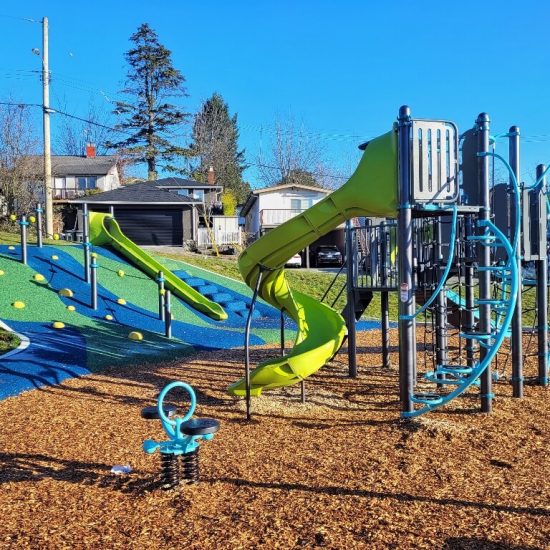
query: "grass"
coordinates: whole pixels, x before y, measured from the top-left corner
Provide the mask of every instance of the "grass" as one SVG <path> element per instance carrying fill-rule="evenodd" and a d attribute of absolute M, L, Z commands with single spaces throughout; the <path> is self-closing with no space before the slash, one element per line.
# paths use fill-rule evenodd
<path fill-rule="evenodd" d="M 286 269 L 287 278 L 292 289 L 309 295 L 319 300 L 323 297 L 327 289 L 335 278 L 334 274 L 302 269 L 297 270 Z M 162 253 L 158 255 L 182 261 L 237 280 L 242 281 L 235 257 L 219 256 L 221 257 L 207 256 L 182 251 L 182 254 Z M 324 301 L 339 311 L 342 311 L 345 305 L 345 288 L 340 295 L 340 291 L 346 285 L 346 274 L 342 272 L 332 287 Z M 376 292 L 371 303 L 365 312 L 364 317 L 369 318 L 380 318 L 380 294 Z M 389 302 L 390 312 L 390 319 L 397 320 L 398 310 L 397 293 L 391 293 Z"/>
<path fill-rule="evenodd" d="M 6 230 L 5 227 L 2 229 L 0 229 L 0 244 L 16 245 L 20 244 L 20 234 L 17 228 Z M 75 244 L 67 241 L 61 240 L 56 240 L 48 238 L 44 238 L 43 241 L 44 244 L 67 245 Z M 27 233 L 28 241 L 29 245 L 35 245 L 36 241 L 36 233 L 31 225 Z"/>
<path fill-rule="evenodd" d="M 0 328 L 0 355 L 8 352 L 18 347 L 20 343 L 19 337 L 13 333 Z"/>

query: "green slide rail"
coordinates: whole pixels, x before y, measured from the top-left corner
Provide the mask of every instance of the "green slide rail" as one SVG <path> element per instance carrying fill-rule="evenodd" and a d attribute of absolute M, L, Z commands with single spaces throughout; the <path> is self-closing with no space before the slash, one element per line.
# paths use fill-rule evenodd
<path fill-rule="evenodd" d="M 397 217 L 397 139 L 396 134 L 393 130 L 370 141 L 356 170 L 347 183 L 307 210 L 267 233 L 244 251 L 239 259 L 239 270 L 248 287 L 255 288 L 260 269 L 264 270 L 258 294 L 270 304 L 283 311 L 297 323 L 297 334 L 294 347 L 288 355 L 269 360 L 257 366 L 250 374 L 251 395 L 259 396 L 263 390 L 295 384 L 314 373 L 332 359 L 342 344 L 346 334 L 346 325 L 342 316 L 332 308 L 304 294 L 290 290 L 283 267 L 287 260 L 313 242 L 348 219 L 361 216 Z M 228 392 L 233 395 L 245 396 L 245 380 L 241 379 L 230 386 Z"/>
<path fill-rule="evenodd" d="M 165 287 L 195 309 L 215 320 L 227 320 L 227 314 L 220 305 L 210 300 L 169 271 L 151 256 L 124 235 L 115 219 L 108 214 L 90 212 L 90 242 L 95 246 L 110 245 L 118 251 L 150 277 L 156 278 L 160 270 L 164 273 Z"/>

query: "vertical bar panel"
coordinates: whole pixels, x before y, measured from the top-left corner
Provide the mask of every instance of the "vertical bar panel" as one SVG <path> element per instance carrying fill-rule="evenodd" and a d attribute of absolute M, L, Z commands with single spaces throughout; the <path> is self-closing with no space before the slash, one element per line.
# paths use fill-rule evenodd
<path fill-rule="evenodd" d="M 84 272 L 86 284 L 90 282 L 90 246 L 89 239 L 88 210 L 88 206 L 85 202 L 83 205 L 83 229 L 82 227 L 83 235 L 84 261 Z"/>
<path fill-rule="evenodd" d="M 36 209 L 36 219 L 37 241 L 37 246 L 42 249 L 43 244 L 42 221 L 42 214 L 43 210 L 41 204 L 42 203 L 38 203 Z"/>

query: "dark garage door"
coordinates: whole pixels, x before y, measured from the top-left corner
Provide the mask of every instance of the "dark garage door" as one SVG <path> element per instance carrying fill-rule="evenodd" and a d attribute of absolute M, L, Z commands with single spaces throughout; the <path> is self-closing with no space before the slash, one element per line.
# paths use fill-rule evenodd
<path fill-rule="evenodd" d="M 134 242 L 139 245 L 158 245 L 181 246 L 183 242 L 183 234 L 182 209 L 170 210 L 166 209 L 160 210 L 153 210 L 139 209 L 125 210 L 115 207 L 115 217 L 125 235 Z"/>

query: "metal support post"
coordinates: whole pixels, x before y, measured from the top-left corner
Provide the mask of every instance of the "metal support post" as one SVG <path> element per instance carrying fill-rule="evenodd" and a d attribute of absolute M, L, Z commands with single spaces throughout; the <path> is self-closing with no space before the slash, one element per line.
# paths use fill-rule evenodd
<path fill-rule="evenodd" d="M 399 374 L 401 411 L 406 414 L 413 411 L 413 396 L 415 357 L 416 347 L 414 339 L 414 319 L 410 317 L 414 314 L 413 285 L 413 233 L 411 200 L 411 161 L 410 156 L 411 142 L 411 115 L 409 107 L 403 106 L 399 109 L 398 126 L 398 149 L 399 155 L 398 168 L 398 218 L 397 223 L 398 245 L 399 316 Z"/>
<path fill-rule="evenodd" d="M 549 382 L 548 349 L 548 268 L 547 251 L 546 190 L 546 176 L 541 181 L 541 188 L 539 192 L 539 200 L 543 202 L 539 207 L 541 211 L 540 221 L 539 258 L 536 262 L 537 284 L 537 290 L 538 360 L 538 369 L 537 384 L 543 386 L 547 386 Z M 536 170 L 537 182 L 546 169 L 546 165 L 538 165 Z"/>
<path fill-rule="evenodd" d="M 390 344 L 389 333 L 390 328 L 389 317 L 389 291 L 382 291 L 380 295 L 381 297 L 381 324 L 382 366 L 386 368 L 390 368 L 389 348 Z M 381 266 L 380 270 L 381 274 L 381 282 L 383 287 L 388 286 L 388 276 L 389 268 L 388 261 L 386 233 L 381 223 L 380 228 L 380 258 Z"/>
<path fill-rule="evenodd" d="M 516 260 L 519 282 L 519 288 L 511 326 L 511 343 L 512 377 L 513 397 L 519 398 L 523 397 L 523 389 L 524 379 L 523 374 L 522 315 L 522 274 L 521 251 L 520 240 L 516 250 Z M 512 126 L 509 130 L 509 160 L 511 168 L 515 175 L 516 179 L 519 185 L 520 179 L 520 129 L 516 126 Z M 515 208 L 521 208 L 521 205 L 517 204 L 520 200 L 518 193 L 511 192 L 511 235 L 514 236 L 516 231 L 520 231 L 520 227 L 516 227 L 516 223 Z M 515 184 L 510 176 L 510 187 Z"/>
<path fill-rule="evenodd" d="M 467 333 L 472 333 L 475 328 L 475 311 L 474 276 L 474 244 L 466 239 L 474 234 L 474 226 L 472 217 L 468 216 L 465 221 L 465 259 L 464 264 L 465 298 L 465 308 L 461 330 Z M 473 339 L 467 339 L 465 343 L 467 366 L 473 367 L 476 361 L 475 355 L 476 349 Z"/>
<path fill-rule="evenodd" d="M 347 294 L 347 303 L 348 355 L 348 362 L 349 376 L 353 378 L 357 377 L 356 348 L 356 330 L 355 307 L 355 298 L 353 269 L 354 257 L 352 236 L 351 227 L 351 220 L 346 220 L 346 256 L 347 278 L 346 282 Z"/>
<path fill-rule="evenodd" d="M 97 270 L 98 266 L 97 261 L 97 254 L 93 253 L 91 255 L 91 262 L 90 266 L 91 276 L 91 308 L 96 311 L 98 306 L 97 281 Z"/>
<path fill-rule="evenodd" d="M 446 291 L 444 287 L 438 295 L 436 299 L 436 313 L 435 317 L 436 329 L 436 365 L 443 365 L 447 363 L 447 308 Z M 437 268 L 436 272 L 439 281 L 444 271 L 443 262 L 441 227 L 441 220 L 438 218 L 435 222 L 434 232 L 435 246 L 435 260 L 437 264 Z M 454 261 L 454 258 L 447 258 L 448 262 Z"/>
<path fill-rule="evenodd" d="M 165 320 L 165 289 L 164 285 L 165 281 L 162 271 L 159 271 L 156 281 L 158 286 L 158 293 L 159 315 L 159 319 L 164 322 Z"/>
<path fill-rule="evenodd" d="M 301 403 L 304 404 L 306 403 L 306 393 L 305 380 L 302 380 L 301 383 Z"/>
<path fill-rule="evenodd" d="M 489 302 L 491 298 L 491 283 L 489 270 L 478 271 L 479 293 L 479 298 L 482 302 L 479 306 L 479 333 L 484 334 L 491 334 L 491 306 Z M 489 156 L 485 155 L 478 158 L 478 182 L 481 200 L 480 209 L 478 217 L 479 221 L 489 221 L 491 216 L 490 204 L 489 177 Z M 480 376 L 480 385 L 481 411 L 488 413 L 492 411 L 492 376 L 490 363 Z M 487 113 L 481 113 L 476 120 L 478 131 L 478 153 L 489 153 L 490 119 Z M 481 241 L 478 247 L 478 266 L 487 267 L 491 265 L 490 248 Z M 477 235 L 482 236 L 488 235 L 489 230 L 485 227 L 479 227 Z M 480 361 L 483 361 L 488 351 L 484 346 L 480 346 Z"/>
<path fill-rule="evenodd" d="M 27 248 L 27 226 L 30 224 L 27 220 L 26 215 L 22 215 L 19 223 L 21 232 L 21 260 L 24 265 L 27 265 L 28 261 Z"/>
<path fill-rule="evenodd" d="M 88 210 L 88 206 L 85 202 L 83 205 L 83 229 L 82 227 L 83 235 L 84 263 L 84 279 L 86 283 L 90 283 L 90 245 L 89 241 Z"/>
<path fill-rule="evenodd" d="M 172 338 L 172 325 L 171 302 L 171 294 L 170 290 L 166 290 L 165 293 L 165 338 Z"/>
<path fill-rule="evenodd" d="M 114 210 L 114 206 L 112 205 L 110 205 L 109 208 L 109 212 L 111 217 L 114 218 L 115 218 Z"/>
<path fill-rule="evenodd" d="M 42 215 L 43 211 L 42 207 L 40 203 L 38 203 L 35 212 L 36 210 L 36 220 L 37 242 L 37 246 L 42 249 L 43 244 L 42 221 Z"/>
<path fill-rule="evenodd" d="M 250 360 L 249 351 L 250 343 L 249 345 L 252 318 L 254 309 L 258 296 L 263 274 L 262 268 L 260 267 L 257 278 L 252 299 L 250 305 L 245 328 L 245 341 L 244 345 L 245 349 L 245 383 L 246 405 L 246 419 L 251 420 L 251 395 L 250 372 Z"/>
<path fill-rule="evenodd" d="M 381 313 L 382 359 L 382 367 L 388 368 L 391 366 L 389 352 L 390 341 L 389 334 L 390 329 L 389 314 L 389 293 L 386 291 L 381 291 Z"/>

